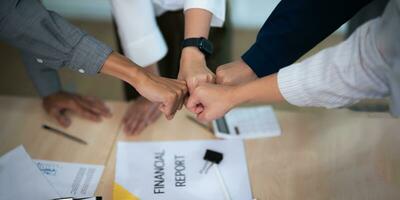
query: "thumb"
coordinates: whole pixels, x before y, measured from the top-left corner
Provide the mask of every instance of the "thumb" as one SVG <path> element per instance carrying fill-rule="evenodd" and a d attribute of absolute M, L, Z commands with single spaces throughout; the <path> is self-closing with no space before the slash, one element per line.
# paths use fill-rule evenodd
<path fill-rule="evenodd" d="M 174 105 L 167 103 L 162 103 L 161 105 L 160 103 L 159 109 L 165 116 L 168 120 L 172 119 L 175 113 L 172 112 L 173 106 Z"/>
<path fill-rule="evenodd" d="M 187 86 L 189 90 L 190 95 L 191 94 L 194 93 L 195 90 L 199 84 L 199 80 L 197 78 L 193 77 L 194 78 L 189 78 L 191 79 L 187 80 Z"/>

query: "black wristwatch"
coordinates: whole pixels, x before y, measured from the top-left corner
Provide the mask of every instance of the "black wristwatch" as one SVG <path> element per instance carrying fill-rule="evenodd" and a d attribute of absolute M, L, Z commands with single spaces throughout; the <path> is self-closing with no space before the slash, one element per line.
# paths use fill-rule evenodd
<path fill-rule="evenodd" d="M 203 37 L 199 37 L 201 38 L 188 38 L 182 41 L 182 44 L 181 42 L 182 49 L 189 46 L 193 46 L 198 48 L 205 56 L 210 56 L 213 52 L 213 45 L 210 41 Z"/>

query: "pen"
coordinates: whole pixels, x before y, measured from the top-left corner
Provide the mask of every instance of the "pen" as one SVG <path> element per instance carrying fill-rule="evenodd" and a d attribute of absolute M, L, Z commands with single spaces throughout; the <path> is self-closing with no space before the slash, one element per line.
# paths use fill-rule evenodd
<path fill-rule="evenodd" d="M 213 131 L 209 128 L 209 127 L 202 123 L 201 123 L 191 116 L 187 115 L 186 114 L 186 118 L 198 125 L 202 127 L 211 132 Z"/>
<path fill-rule="evenodd" d="M 234 129 L 237 135 L 241 134 L 240 133 L 240 131 L 238 127 L 236 126 L 235 125 Z"/>
<path fill-rule="evenodd" d="M 44 124 L 43 123 L 42 128 L 43 128 L 50 131 L 51 132 L 57 134 L 74 141 L 82 144 L 87 145 L 87 142 L 79 138 L 72 135 L 66 133 L 62 131 L 57 129 Z"/>

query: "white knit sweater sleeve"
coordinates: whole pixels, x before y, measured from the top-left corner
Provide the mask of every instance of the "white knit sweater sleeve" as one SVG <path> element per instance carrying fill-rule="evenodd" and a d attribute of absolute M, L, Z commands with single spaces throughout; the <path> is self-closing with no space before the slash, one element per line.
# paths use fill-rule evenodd
<path fill-rule="evenodd" d="M 282 69 L 278 73 L 278 82 L 279 88 L 284 98 L 290 103 L 299 106 L 314 106 L 330 108 L 340 107 L 355 103 L 362 99 L 368 99 L 381 98 L 393 93 L 393 88 L 400 89 L 399 77 L 392 75 L 396 71 L 400 70 L 399 62 L 394 62 L 399 59 L 400 53 L 398 33 L 400 32 L 399 19 L 399 1 L 392 0 L 389 4 L 383 16 L 370 21 L 358 28 L 354 34 L 344 42 L 334 47 L 326 49 L 300 63 L 294 64 Z"/>

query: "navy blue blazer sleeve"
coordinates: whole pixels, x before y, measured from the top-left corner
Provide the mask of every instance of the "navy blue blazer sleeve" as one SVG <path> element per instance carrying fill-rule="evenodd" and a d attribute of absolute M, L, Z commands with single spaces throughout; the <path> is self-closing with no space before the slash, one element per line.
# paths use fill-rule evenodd
<path fill-rule="evenodd" d="M 260 78 L 277 72 L 282 68 L 293 63 L 304 54 L 337 29 L 359 11 L 363 7 L 372 1 L 370 0 L 336 0 L 332 1 L 318 0 L 282 0 L 277 6 L 262 27 L 258 34 L 256 41 L 244 55 L 242 55 L 242 58 Z"/>

